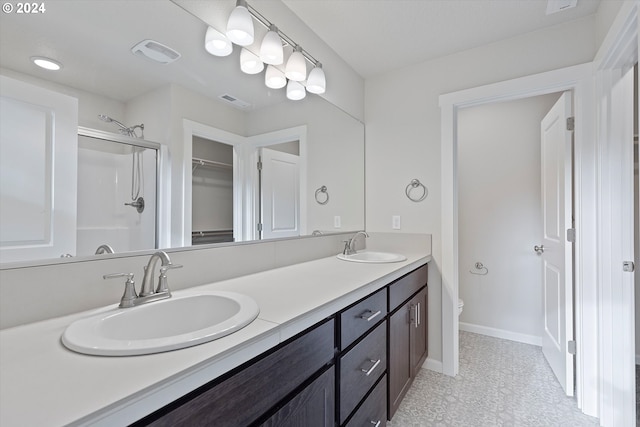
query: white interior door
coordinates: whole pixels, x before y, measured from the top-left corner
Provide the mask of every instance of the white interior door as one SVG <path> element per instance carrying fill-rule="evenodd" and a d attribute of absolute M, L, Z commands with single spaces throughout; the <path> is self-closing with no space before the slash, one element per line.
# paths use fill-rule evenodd
<path fill-rule="evenodd" d="M 262 216 L 261 220 L 262 228 L 262 238 L 272 238 L 298 236 L 300 232 L 300 205 L 299 200 L 300 196 L 299 171 L 299 156 L 262 147 L 261 152 L 262 169 L 261 174 L 261 190 L 260 195 Z"/>
<path fill-rule="evenodd" d="M 0 75 L 0 258 L 2 262 L 9 262 L 48 258 L 57 258 L 65 254 L 76 255 L 76 216 L 78 99 Z"/>
<path fill-rule="evenodd" d="M 541 161 L 543 232 L 542 248 L 536 251 L 541 254 L 543 267 L 544 311 L 543 353 L 567 395 L 574 396 L 574 355 L 569 353 L 568 342 L 573 340 L 573 291 L 572 264 L 573 244 L 568 241 L 567 229 L 572 228 L 572 131 L 568 130 L 567 120 L 572 114 L 572 100 L 570 92 L 565 92 L 543 119 L 541 123 Z"/>

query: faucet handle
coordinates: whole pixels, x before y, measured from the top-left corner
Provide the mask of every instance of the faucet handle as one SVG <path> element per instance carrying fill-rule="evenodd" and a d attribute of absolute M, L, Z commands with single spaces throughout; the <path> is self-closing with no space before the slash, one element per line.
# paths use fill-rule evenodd
<path fill-rule="evenodd" d="M 135 288 L 134 273 L 113 273 L 104 275 L 103 274 L 103 279 L 111 279 L 123 277 L 127 277 L 125 285 L 125 289 L 121 299 L 119 307 L 123 308 L 134 307 L 134 302 L 138 297 Z"/>
<path fill-rule="evenodd" d="M 160 293 L 165 292 L 169 293 L 167 278 L 166 274 L 167 270 L 172 269 L 182 268 L 184 265 L 176 264 L 169 264 L 160 267 L 160 274 L 157 288 L 155 293 Z"/>

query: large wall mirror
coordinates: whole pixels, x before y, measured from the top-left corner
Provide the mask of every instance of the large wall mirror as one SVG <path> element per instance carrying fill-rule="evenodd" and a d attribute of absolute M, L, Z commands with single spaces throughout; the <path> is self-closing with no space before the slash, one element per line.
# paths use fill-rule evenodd
<path fill-rule="evenodd" d="M 99 257 L 94 251 L 122 254 L 157 248 L 178 248 L 364 229 L 364 124 L 320 96 L 309 94 L 301 101 L 288 101 L 284 89 L 267 89 L 263 74 L 250 75 L 240 72 L 238 48 L 229 57 L 212 57 L 203 47 L 208 24 L 224 31 L 224 23 L 235 5 L 235 0 L 200 1 L 194 0 L 58 0 L 45 2 L 45 10 L 33 14 L 3 13 L 0 17 L 0 63 L 2 106 L 2 229 L 0 240 L 0 268 L 55 262 L 62 255 L 71 256 L 60 263 Z M 131 50 L 144 40 L 155 40 L 150 56 L 168 47 L 181 55 L 172 63 L 160 63 Z M 63 66 L 58 72 L 40 69 L 32 62 L 32 57 L 49 57 Z M 256 25 L 256 44 L 267 30 Z M 51 240 L 62 236 L 62 246 L 51 249 Z M 16 255 L 17 241 L 27 248 Z"/>

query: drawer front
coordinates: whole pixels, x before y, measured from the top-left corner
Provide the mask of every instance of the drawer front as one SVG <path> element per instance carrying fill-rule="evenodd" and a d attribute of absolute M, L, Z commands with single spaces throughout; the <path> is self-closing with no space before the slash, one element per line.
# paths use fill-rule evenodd
<path fill-rule="evenodd" d="M 348 427 L 360 427 L 364 426 L 375 427 L 382 427 L 386 425 L 387 415 L 386 407 L 387 405 L 387 376 L 385 375 L 349 421 L 345 426 Z"/>
<path fill-rule="evenodd" d="M 340 314 L 341 326 L 340 348 L 344 349 L 383 319 L 387 313 L 387 289 L 384 288 L 348 309 Z"/>
<path fill-rule="evenodd" d="M 389 286 L 389 311 L 393 311 L 422 287 L 427 284 L 427 264 L 417 269 L 396 281 Z"/>
<path fill-rule="evenodd" d="M 334 320 L 332 319 L 251 365 L 212 388 L 203 392 L 149 425 L 156 426 L 186 426 L 201 425 L 232 426 L 249 425 L 321 368 L 331 361 L 334 355 Z"/>
<path fill-rule="evenodd" d="M 340 359 L 340 423 L 342 424 L 348 416 L 371 388 L 385 371 L 386 367 L 386 321 L 378 326 L 366 337 Z"/>

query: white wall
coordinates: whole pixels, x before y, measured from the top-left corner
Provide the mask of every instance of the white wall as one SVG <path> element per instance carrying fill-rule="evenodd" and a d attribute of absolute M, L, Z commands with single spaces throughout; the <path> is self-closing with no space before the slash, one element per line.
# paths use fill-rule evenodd
<path fill-rule="evenodd" d="M 530 33 L 395 71 L 369 79 L 365 83 L 366 165 L 366 228 L 370 231 L 391 231 L 391 215 L 401 215 L 402 232 L 433 233 L 433 262 L 429 271 L 429 358 L 442 361 L 441 312 L 441 279 L 439 270 L 441 261 L 440 146 L 440 112 L 437 98 L 442 94 L 592 61 L 596 50 L 594 16 Z M 429 188 L 430 194 L 422 203 L 408 201 L 403 191 L 412 178 L 418 178 Z"/>
<path fill-rule="evenodd" d="M 543 297 L 541 259 L 532 249 L 542 238 L 540 155 L 540 121 L 558 98 L 558 93 L 464 109 L 458 112 L 459 281 L 459 296 L 466 302 L 460 320 L 461 329 L 540 345 L 543 329 Z M 475 262 L 482 262 L 486 268 L 487 275 L 478 274 L 486 271 L 474 268 Z"/>

